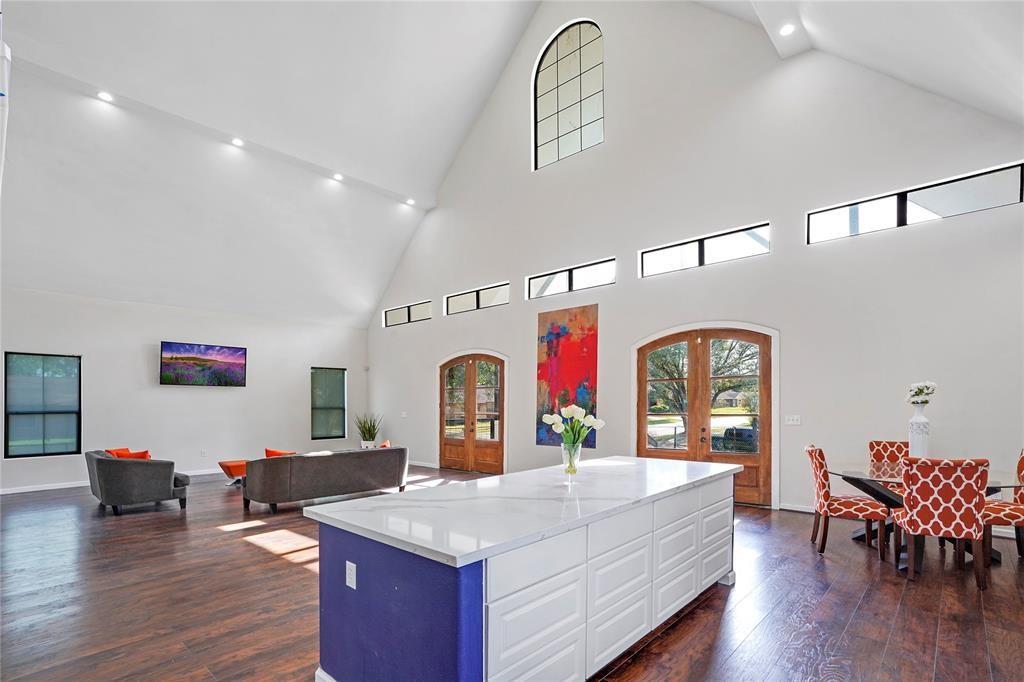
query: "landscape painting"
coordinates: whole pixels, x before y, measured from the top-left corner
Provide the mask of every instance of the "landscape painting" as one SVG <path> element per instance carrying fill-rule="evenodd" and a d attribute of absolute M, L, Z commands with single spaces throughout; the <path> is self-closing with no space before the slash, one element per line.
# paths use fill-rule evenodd
<path fill-rule="evenodd" d="M 224 386 L 241 387 L 246 385 L 246 349 L 237 347 L 170 342 L 161 342 L 160 385 Z"/>
<path fill-rule="evenodd" d="M 597 304 L 539 313 L 538 326 L 536 441 L 537 445 L 561 445 L 561 437 L 540 419 L 543 415 L 555 412 L 568 405 L 576 404 L 590 414 L 597 415 L 597 364 L 598 308 Z M 596 431 L 592 430 L 584 441 L 583 446 L 590 449 L 596 447 Z"/>

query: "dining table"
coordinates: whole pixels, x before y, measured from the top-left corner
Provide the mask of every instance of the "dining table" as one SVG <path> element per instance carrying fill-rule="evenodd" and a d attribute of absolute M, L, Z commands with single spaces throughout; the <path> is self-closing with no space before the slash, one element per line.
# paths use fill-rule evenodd
<path fill-rule="evenodd" d="M 903 507 L 903 497 L 892 486 L 902 486 L 902 471 L 900 462 L 884 461 L 829 465 L 828 470 L 829 474 L 837 476 L 855 488 L 881 503 L 892 509 Z M 1019 480 L 1016 474 L 1008 470 L 990 469 L 986 491 L 986 497 L 1004 494 L 1002 492 L 1024 487 L 1024 481 Z M 916 565 L 920 567 L 924 549 L 924 536 L 915 537 L 914 549 L 917 561 Z M 867 529 L 861 526 L 851 534 L 852 540 L 860 542 L 867 542 Z M 894 550 L 895 561 L 901 570 L 906 570 L 906 563 L 901 557 L 905 547 Z M 1001 552 L 992 548 L 991 562 L 1001 563 Z M 892 519 L 886 522 L 886 534 L 892 532 Z M 972 542 L 966 541 L 966 551 L 973 553 Z"/>

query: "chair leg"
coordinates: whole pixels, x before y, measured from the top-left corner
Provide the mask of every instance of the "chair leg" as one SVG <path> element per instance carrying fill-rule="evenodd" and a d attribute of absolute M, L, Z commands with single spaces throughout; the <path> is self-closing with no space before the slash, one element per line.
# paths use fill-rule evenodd
<path fill-rule="evenodd" d="M 913 534 L 907 533 L 906 535 L 907 549 L 907 580 L 917 581 L 916 550 L 916 538 Z"/>
<path fill-rule="evenodd" d="M 1014 528 L 1016 544 L 1019 557 L 1024 558 L 1024 526 L 1015 526 Z"/>
<path fill-rule="evenodd" d="M 986 525 L 984 528 L 982 547 L 984 558 L 984 564 L 986 568 L 990 568 L 991 564 L 992 538 L 992 526 Z"/>
<path fill-rule="evenodd" d="M 885 561 L 886 551 L 886 524 L 884 520 L 877 522 L 877 529 L 876 540 L 879 559 L 881 561 Z"/>
<path fill-rule="evenodd" d="M 119 505 L 111 505 L 111 509 L 112 509 L 114 515 L 117 516 L 121 515 L 121 506 Z"/>
<path fill-rule="evenodd" d="M 965 569 L 965 557 L 966 541 L 962 539 L 954 539 L 955 557 L 955 564 L 958 569 Z M 975 557 L 977 557 L 978 547 L 974 547 Z"/>
<path fill-rule="evenodd" d="M 820 518 L 820 514 L 816 511 L 814 515 L 811 536 L 810 540 L 812 544 L 816 542 L 819 529 Z"/>
<path fill-rule="evenodd" d="M 275 503 L 270 503 L 269 505 L 271 513 L 276 514 L 277 512 L 277 504 Z"/>
<path fill-rule="evenodd" d="M 182 510 L 186 509 L 187 502 L 186 498 L 179 498 L 179 502 L 180 508 Z"/>
<path fill-rule="evenodd" d="M 871 546 L 874 533 L 872 527 L 872 520 L 865 520 L 865 544 L 868 548 Z"/>
<path fill-rule="evenodd" d="M 400 487 L 399 485 L 399 492 L 404 492 L 406 487 L 405 485 L 401 485 Z"/>
<path fill-rule="evenodd" d="M 817 550 L 819 554 L 824 553 L 827 541 L 829 525 L 829 516 L 824 515 L 822 520 L 821 535 Z"/>
<path fill-rule="evenodd" d="M 987 587 L 987 578 L 985 565 L 986 561 L 984 548 L 985 544 L 984 539 L 973 541 L 974 551 L 974 558 L 973 560 L 976 583 L 978 590 L 985 590 Z"/>
<path fill-rule="evenodd" d="M 894 523 L 893 526 L 893 539 L 892 541 L 893 545 L 894 567 L 897 573 L 899 573 L 899 561 L 902 550 L 902 529 L 898 524 Z"/>
<path fill-rule="evenodd" d="M 251 500 L 248 498 L 243 498 L 243 506 L 244 510 L 248 511 L 250 508 Z"/>

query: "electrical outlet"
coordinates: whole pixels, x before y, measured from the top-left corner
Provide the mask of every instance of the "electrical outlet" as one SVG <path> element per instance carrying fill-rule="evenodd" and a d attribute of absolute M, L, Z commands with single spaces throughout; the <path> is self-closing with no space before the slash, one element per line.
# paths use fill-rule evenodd
<path fill-rule="evenodd" d="M 346 586 L 354 590 L 356 589 L 356 564 L 346 560 Z"/>
<path fill-rule="evenodd" d="M 207 456 L 207 452 L 205 449 L 201 449 L 200 452 L 201 459 L 202 458 L 206 458 Z"/>
<path fill-rule="evenodd" d="M 402 411 L 401 414 L 401 418 L 405 419 L 406 417 L 407 419 L 407 413 L 406 411 Z"/>
<path fill-rule="evenodd" d="M 801 425 L 801 415 L 786 415 L 784 419 L 785 425 Z"/>

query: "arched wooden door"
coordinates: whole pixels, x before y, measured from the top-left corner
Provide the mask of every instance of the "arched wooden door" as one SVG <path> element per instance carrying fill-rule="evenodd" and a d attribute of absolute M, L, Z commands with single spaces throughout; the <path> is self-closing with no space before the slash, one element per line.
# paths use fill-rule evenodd
<path fill-rule="evenodd" d="M 701 329 L 668 335 L 647 344 L 638 350 L 637 451 L 639 456 L 672 458 L 742 464 L 745 470 L 735 477 L 735 500 L 740 503 L 767 505 L 771 503 L 771 344 L 768 335 L 740 329 Z"/>
<path fill-rule="evenodd" d="M 495 474 L 503 474 L 504 448 L 504 361 L 496 357 L 483 354 L 468 354 L 450 360 L 440 367 L 440 467 Z"/>

